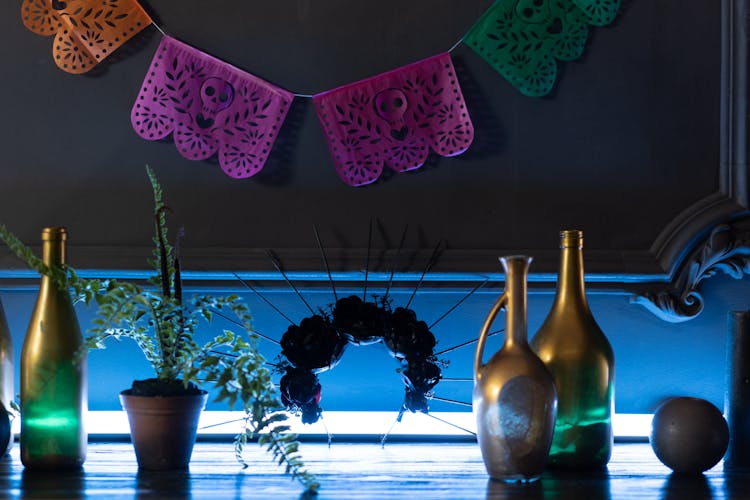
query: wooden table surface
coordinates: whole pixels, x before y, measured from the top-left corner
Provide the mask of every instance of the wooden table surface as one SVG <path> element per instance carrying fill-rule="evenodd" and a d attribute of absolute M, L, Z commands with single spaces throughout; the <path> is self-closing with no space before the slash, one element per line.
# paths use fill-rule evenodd
<path fill-rule="evenodd" d="M 303 443 L 301 450 L 309 469 L 317 474 L 321 484 L 318 499 L 386 498 L 473 499 L 566 499 L 574 500 L 623 499 L 750 499 L 750 474 L 724 473 L 721 463 L 703 475 L 691 477 L 676 477 L 658 461 L 647 443 L 617 444 L 607 472 L 596 475 L 563 475 L 547 473 L 538 481 L 528 485 L 511 485 L 488 480 L 477 445 L 472 443 L 391 443 L 382 448 L 376 443 L 335 443 L 330 447 L 320 443 Z M 25 471 L 18 457 L 18 445 L 0 463 L 0 498 L 72 499 L 103 498 L 280 499 L 301 497 L 302 489 L 270 461 L 269 457 L 256 445 L 249 446 L 246 457 L 252 466 L 244 470 L 234 461 L 232 443 L 198 442 L 195 448 L 189 472 L 156 473 L 139 472 L 130 443 L 90 443 L 85 468 L 79 473 L 56 474 Z"/>

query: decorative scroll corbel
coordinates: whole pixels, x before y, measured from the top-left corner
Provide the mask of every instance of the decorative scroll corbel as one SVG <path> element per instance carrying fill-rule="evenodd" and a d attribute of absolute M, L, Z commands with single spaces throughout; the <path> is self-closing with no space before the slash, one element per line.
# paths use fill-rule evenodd
<path fill-rule="evenodd" d="M 736 279 L 741 279 L 746 274 L 750 274 L 750 217 L 746 217 L 741 221 L 719 225 L 712 230 L 704 243 L 691 252 L 676 274 L 672 282 L 673 286 L 668 290 L 634 296 L 630 301 L 642 305 L 661 319 L 674 323 L 686 321 L 697 317 L 704 308 L 704 299 L 699 290 L 699 285 L 704 279 L 714 276 L 720 271 Z"/>

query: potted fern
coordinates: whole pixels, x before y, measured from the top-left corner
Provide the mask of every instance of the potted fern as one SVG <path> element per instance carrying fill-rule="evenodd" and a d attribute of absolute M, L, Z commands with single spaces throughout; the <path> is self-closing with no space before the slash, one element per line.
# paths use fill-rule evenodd
<path fill-rule="evenodd" d="M 128 414 L 139 467 L 146 469 L 187 468 L 195 437 L 198 417 L 207 399 L 207 392 L 199 387 L 212 385 L 217 392 L 216 402 L 226 402 L 231 408 L 239 403 L 245 413 L 242 431 L 235 437 L 235 456 L 246 467 L 242 452 L 248 441 L 256 439 L 272 453 L 274 459 L 311 492 L 319 487 L 314 476 L 306 471 L 298 451 L 298 441 L 283 422 L 286 418 L 264 358 L 257 349 L 257 335 L 253 334 L 248 307 L 236 296 L 195 295 L 187 300 L 183 297 L 179 255 L 179 235 L 174 245 L 169 243 L 166 217 L 169 209 L 163 200 L 161 187 L 153 171 L 147 165 L 146 170 L 154 193 L 154 251 L 149 263 L 156 272 L 147 285 L 110 279 L 83 279 L 69 265 L 62 269 L 50 269 L 1 224 L 0 237 L 17 256 L 39 272 L 53 277 L 62 287 L 66 281 L 76 299 L 99 307 L 84 342 L 87 349 L 103 349 L 112 341 L 126 339 L 135 342 L 154 370 L 154 378 L 135 382 L 119 396 Z M 233 315 L 235 323 L 243 329 L 242 335 L 227 330 L 204 344 L 198 344 L 195 333 L 217 313 L 223 316 Z M 139 428 L 139 415 L 150 415 L 152 421 L 144 429 Z M 186 443 L 180 452 L 176 444 L 177 434 L 187 434 Z M 177 423 L 182 413 L 194 413 L 187 423 Z"/>

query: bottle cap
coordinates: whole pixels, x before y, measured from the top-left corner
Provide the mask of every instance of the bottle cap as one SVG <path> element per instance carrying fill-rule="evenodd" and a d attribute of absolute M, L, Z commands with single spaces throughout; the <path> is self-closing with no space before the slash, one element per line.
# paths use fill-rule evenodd
<path fill-rule="evenodd" d="M 47 227 L 42 230 L 41 241 L 65 241 L 67 238 L 67 231 L 65 227 Z"/>
<path fill-rule="evenodd" d="M 580 249 L 583 248 L 583 232 L 580 230 L 564 230 L 560 232 L 560 248 L 576 248 Z"/>

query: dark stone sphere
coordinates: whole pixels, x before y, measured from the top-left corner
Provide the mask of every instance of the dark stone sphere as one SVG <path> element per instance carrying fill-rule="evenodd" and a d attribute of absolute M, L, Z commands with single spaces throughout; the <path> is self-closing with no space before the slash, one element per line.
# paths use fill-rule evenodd
<path fill-rule="evenodd" d="M 665 402 L 656 410 L 652 423 L 650 442 L 653 449 L 660 461 L 677 473 L 684 474 L 699 474 L 711 468 L 719 462 L 727 449 L 729 438 L 728 425 L 719 409 L 706 400 L 690 397 L 676 397 Z"/>

